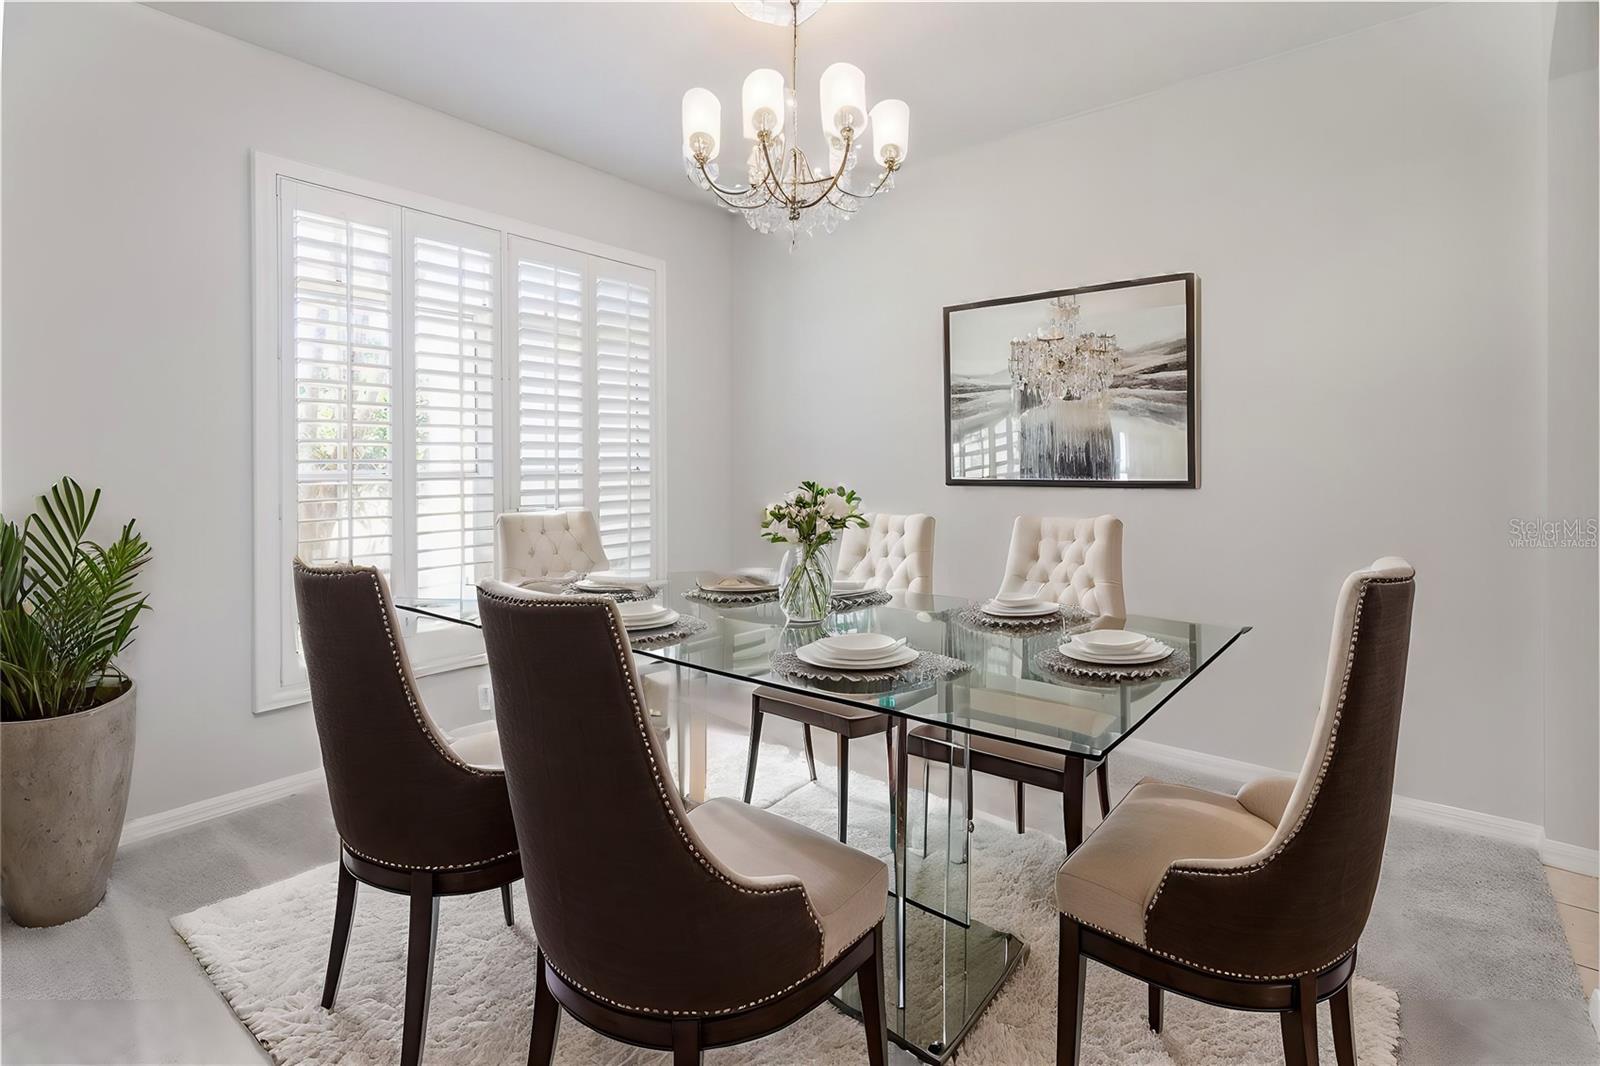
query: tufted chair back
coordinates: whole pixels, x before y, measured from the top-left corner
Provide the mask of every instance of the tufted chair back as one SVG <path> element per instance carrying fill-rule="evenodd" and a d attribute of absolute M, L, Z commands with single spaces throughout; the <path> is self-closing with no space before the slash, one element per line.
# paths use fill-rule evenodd
<path fill-rule="evenodd" d="M 933 555 L 935 520 L 927 514 L 895 515 L 881 514 L 866 514 L 867 527 L 845 529 L 840 544 L 835 569 L 835 578 L 863 581 L 871 587 L 887 590 L 931 594 L 933 590 Z"/>
<path fill-rule="evenodd" d="M 1020 516 L 1015 520 L 1001 594 L 1022 593 L 1065 604 L 1078 606 L 1096 616 L 1126 619 L 1122 569 L 1122 521 L 1111 514 L 1091 518 Z"/>
<path fill-rule="evenodd" d="M 559 575 L 605 570 L 609 566 L 594 514 L 586 508 L 544 512 L 509 513 L 498 516 L 495 529 L 495 554 L 497 579 L 512 584 Z"/>

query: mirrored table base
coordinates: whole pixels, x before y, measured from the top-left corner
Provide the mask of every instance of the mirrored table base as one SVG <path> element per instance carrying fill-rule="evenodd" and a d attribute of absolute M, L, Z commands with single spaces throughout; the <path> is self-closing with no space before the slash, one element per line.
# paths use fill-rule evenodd
<path fill-rule="evenodd" d="M 899 953 L 894 942 L 895 922 L 885 920 L 885 998 L 890 1039 L 924 1062 L 940 1066 L 951 1059 L 975 1022 L 1026 957 L 1028 947 L 1017 937 L 974 921 L 964 926 L 910 907 L 907 916 L 907 1002 L 904 1008 L 895 1008 L 897 976 L 893 968 Z M 860 1017 L 860 1000 L 855 981 L 849 982 L 832 1001 L 852 1017 Z"/>

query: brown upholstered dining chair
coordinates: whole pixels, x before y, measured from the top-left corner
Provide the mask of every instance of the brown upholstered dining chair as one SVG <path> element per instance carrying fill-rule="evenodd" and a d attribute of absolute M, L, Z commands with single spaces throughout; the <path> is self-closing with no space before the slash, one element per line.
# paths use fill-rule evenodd
<path fill-rule="evenodd" d="M 538 949 L 530 1064 L 550 1063 L 563 1010 L 598 1032 L 629 1044 L 673 1051 L 675 1064 L 698 1063 L 702 1049 L 741 1043 L 783 1028 L 818 1005 L 854 975 L 859 985 L 871 1064 L 886 1062 L 882 935 L 889 874 L 881 861 L 776 815 L 730 799 L 714 799 L 686 811 L 648 717 L 625 630 L 613 602 L 588 597 L 522 598 L 485 586 L 478 593 L 513 813 L 528 872 L 525 883 Z"/>
<path fill-rule="evenodd" d="M 1330 999 L 1337 1061 L 1343 1066 L 1355 1063 L 1349 987 L 1357 947 L 1377 886 L 1388 824 L 1414 594 L 1414 570 L 1402 559 L 1388 557 L 1346 578 L 1336 608 L 1328 668 L 1310 750 L 1297 778 L 1270 777 L 1248 783 L 1233 796 L 1147 780 L 1137 785 L 1058 871 L 1057 899 L 1061 911 L 1058 1064 L 1077 1064 L 1087 959 L 1093 959 L 1149 983 L 1149 1026 L 1160 1031 L 1162 989 L 1227 1008 L 1280 1013 L 1285 1060 L 1292 1066 L 1317 1062 L 1316 1003 Z"/>
<path fill-rule="evenodd" d="M 385 578 L 375 568 L 355 566 L 313 568 L 295 560 L 294 585 L 313 708 L 334 819 L 341 842 L 336 914 L 322 1003 L 332 1009 L 350 936 L 358 883 L 411 897 L 401 1063 L 419 1063 L 425 1034 L 440 897 L 500 889 L 506 924 L 514 922 L 509 886 L 523 875 L 507 792 L 490 734 L 467 738 L 453 745 L 432 722 L 417 692 Z"/>
<path fill-rule="evenodd" d="M 890 793 L 894 791 L 895 758 L 889 717 L 874 708 L 872 699 L 864 699 L 856 706 L 761 685 L 753 691 L 751 721 L 744 799 L 748 804 L 753 794 L 763 720 L 769 714 L 801 723 L 805 755 L 810 781 L 817 781 L 812 731 L 813 727 L 835 734 L 838 787 L 838 840 L 846 840 L 848 824 L 849 743 L 854 739 L 883 734 L 888 758 Z M 868 526 L 843 530 L 834 578 L 861 581 L 867 587 L 895 593 L 932 595 L 935 518 L 925 514 L 898 515 L 879 513 L 865 515 Z"/>

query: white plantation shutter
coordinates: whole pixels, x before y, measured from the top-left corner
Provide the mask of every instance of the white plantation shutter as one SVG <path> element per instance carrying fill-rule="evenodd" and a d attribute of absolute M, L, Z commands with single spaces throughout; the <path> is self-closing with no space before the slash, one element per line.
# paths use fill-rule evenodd
<path fill-rule="evenodd" d="M 406 228 L 412 251 L 410 267 L 411 343 L 412 475 L 406 489 L 411 502 L 414 572 L 409 583 L 415 594 L 427 598 L 468 599 L 479 580 L 493 576 L 493 525 L 496 512 L 494 421 L 497 292 L 499 233 L 414 212 L 406 212 Z"/>
<path fill-rule="evenodd" d="M 395 356 L 393 332 L 397 211 L 366 199 L 285 181 L 282 283 L 285 289 L 285 358 L 292 374 L 294 451 L 291 473 L 295 552 L 311 564 L 350 561 L 391 569 L 395 546 Z"/>
<path fill-rule="evenodd" d="M 517 508 L 527 511 L 585 507 L 585 354 L 586 344 L 584 280 L 585 257 L 569 250 L 521 238 L 512 238 L 508 245 L 515 270 L 517 329 L 516 389 L 519 403 L 518 472 Z"/>
<path fill-rule="evenodd" d="M 595 372 L 596 512 L 602 540 L 611 568 L 638 573 L 650 572 L 654 556 L 653 371 L 653 277 L 650 272 L 603 260 L 595 260 L 593 314 L 595 341 Z"/>
<path fill-rule="evenodd" d="M 519 237 L 517 224 L 362 181 L 256 157 L 257 515 L 262 530 L 256 556 L 258 697 L 262 708 L 304 701 L 306 681 L 287 559 L 295 553 L 313 565 L 352 562 L 380 567 L 397 597 L 469 599 L 478 581 L 495 575 L 494 524 L 498 513 L 583 507 L 595 512 L 612 567 L 637 573 L 657 570 L 660 562 L 656 398 L 657 273 L 622 254 Z M 481 640 L 465 628 L 401 616 L 415 667 L 430 671 L 481 657 Z"/>

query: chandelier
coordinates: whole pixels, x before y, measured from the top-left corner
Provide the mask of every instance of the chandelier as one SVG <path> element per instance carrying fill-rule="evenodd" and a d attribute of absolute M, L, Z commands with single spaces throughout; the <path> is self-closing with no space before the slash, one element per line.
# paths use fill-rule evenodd
<path fill-rule="evenodd" d="M 1122 350 L 1113 334 L 1079 331 L 1078 320 L 1081 310 L 1076 297 L 1064 296 L 1050 300 L 1051 314 L 1045 325 L 1026 337 L 1015 339 L 1010 342 L 1009 373 L 1014 386 L 1031 394 L 1039 402 L 1058 400 L 1103 400 L 1108 394 L 1121 361 Z"/>
<path fill-rule="evenodd" d="M 909 107 L 903 100 L 886 99 L 867 111 L 864 72 L 849 63 L 833 63 L 820 78 L 820 119 L 829 154 L 827 169 L 815 168 L 799 145 L 799 118 L 795 92 L 799 24 L 822 5 L 807 0 L 804 13 L 800 0 L 789 0 L 785 19 L 792 31 L 790 76 L 787 87 L 781 71 L 755 69 L 743 82 L 741 105 L 744 137 L 753 142 L 745 164 L 746 184 L 719 185 L 718 157 L 721 147 L 721 102 L 705 87 L 686 91 L 682 104 L 683 150 L 687 177 L 759 232 L 787 231 L 792 248 L 798 234 L 829 233 L 855 213 L 861 201 L 893 188 L 895 175 L 905 160 L 908 145 Z M 854 176 L 861 139 L 870 126 L 873 136 L 873 156 L 883 170 L 862 188 Z M 758 21 L 776 22 L 780 3 L 739 2 L 739 10 Z"/>

